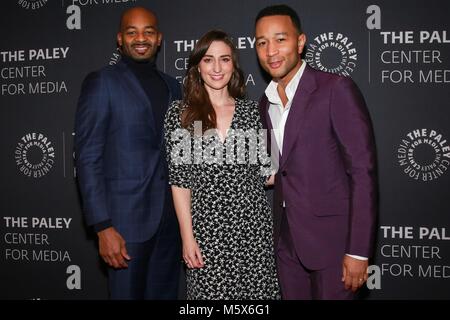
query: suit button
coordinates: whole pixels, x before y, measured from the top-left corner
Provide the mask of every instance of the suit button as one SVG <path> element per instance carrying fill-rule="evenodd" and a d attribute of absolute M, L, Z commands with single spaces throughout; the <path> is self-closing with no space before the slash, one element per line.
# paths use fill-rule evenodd
<path fill-rule="evenodd" d="M 287 172 L 286 171 L 282 171 L 281 175 L 282 173 L 282 176 L 286 176 L 287 174 Z"/>
<path fill-rule="evenodd" d="M 279 204 L 280 207 L 285 207 L 283 205 L 283 201 L 280 201 Z"/>

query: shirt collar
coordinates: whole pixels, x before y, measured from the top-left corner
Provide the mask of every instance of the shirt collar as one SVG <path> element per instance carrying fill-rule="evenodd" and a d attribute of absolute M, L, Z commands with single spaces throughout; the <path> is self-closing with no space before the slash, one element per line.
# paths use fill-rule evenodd
<path fill-rule="evenodd" d="M 288 84 L 285 91 L 288 99 L 288 101 L 292 101 L 304 71 L 306 67 L 306 63 L 302 58 L 302 64 L 297 72 Z M 278 83 L 272 80 L 266 88 L 265 93 L 268 99 L 271 104 L 281 104 L 281 100 L 279 97 L 277 90 Z"/>

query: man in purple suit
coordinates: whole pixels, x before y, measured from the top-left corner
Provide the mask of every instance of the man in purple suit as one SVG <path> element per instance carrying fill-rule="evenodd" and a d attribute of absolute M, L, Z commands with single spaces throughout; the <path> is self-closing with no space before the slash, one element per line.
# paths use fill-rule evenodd
<path fill-rule="evenodd" d="M 362 95 L 351 79 L 315 70 L 309 67 L 300 57 L 305 45 L 306 37 L 302 32 L 299 17 L 293 9 L 285 5 L 276 5 L 265 8 L 259 12 L 255 24 L 257 54 L 261 65 L 273 77 L 260 103 L 263 124 L 271 131 L 272 157 L 279 163 L 275 181 L 275 228 L 274 233 L 278 268 L 283 299 L 352 299 L 356 291 L 367 279 L 368 258 L 372 255 L 376 213 L 376 156 L 371 121 Z"/>

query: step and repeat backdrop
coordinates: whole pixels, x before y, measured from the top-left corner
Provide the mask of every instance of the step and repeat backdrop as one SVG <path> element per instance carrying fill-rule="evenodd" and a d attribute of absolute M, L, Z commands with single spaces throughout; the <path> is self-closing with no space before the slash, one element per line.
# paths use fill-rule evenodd
<path fill-rule="evenodd" d="M 0 299 L 107 299 L 107 286 L 105 270 L 98 256 L 95 233 L 85 227 L 81 212 L 73 157 L 74 115 L 82 81 L 89 72 L 120 60 L 115 40 L 121 11 L 131 6 L 144 5 L 157 13 L 164 38 L 158 57 L 158 67 L 182 82 L 189 54 L 198 38 L 209 29 L 218 28 L 227 31 L 234 39 L 246 77 L 249 97 L 258 100 L 268 82 L 258 65 L 254 45 L 254 17 L 261 8 L 275 2 L 259 0 L 234 1 L 196 0 L 185 1 L 147 0 L 7 0 L 0 3 L 2 39 L 0 46 L 1 177 L 0 226 Z M 300 14 L 308 41 L 304 58 L 311 67 L 353 78 L 363 92 L 373 121 L 377 145 L 380 199 L 376 255 L 371 263 L 369 280 L 361 295 L 362 299 L 450 299 L 450 77 L 450 2 L 433 0 L 390 1 L 342 0 L 284 1 Z"/>

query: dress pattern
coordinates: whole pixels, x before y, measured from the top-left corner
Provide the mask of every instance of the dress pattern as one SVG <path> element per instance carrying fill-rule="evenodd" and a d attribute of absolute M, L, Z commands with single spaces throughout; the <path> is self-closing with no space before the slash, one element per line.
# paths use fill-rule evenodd
<path fill-rule="evenodd" d="M 205 265 L 202 269 L 187 269 L 187 299 L 237 300 L 242 299 L 280 299 L 280 294 L 276 270 L 273 246 L 273 223 L 271 210 L 264 191 L 264 182 L 271 170 L 270 163 L 258 157 L 258 162 L 249 155 L 254 153 L 254 145 L 248 135 L 245 144 L 233 143 L 229 141 L 238 141 L 243 132 L 253 134 L 262 128 L 259 117 L 257 103 L 253 101 L 236 99 L 235 110 L 225 141 L 221 141 L 215 129 L 208 135 L 208 131 L 200 137 L 200 144 L 195 145 L 194 130 L 189 131 L 185 130 L 184 141 L 190 148 L 180 151 L 182 136 L 173 134 L 181 129 L 181 114 L 184 109 L 180 101 L 173 101 L 166 116 L 165 127 L 165 137 L 169 169 L 169 181 L 171 185 L 191 189 L 191 211 L 194 235 L 203 256 Z M 221 161 L 212 158 L 222 155 Z M 260 148 L 262 140 L 257 143 Z M 246 153 L 245 159 L 241 156 Z M 215 152 L 209 152 L 215 148 Z"/>

